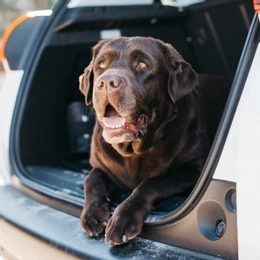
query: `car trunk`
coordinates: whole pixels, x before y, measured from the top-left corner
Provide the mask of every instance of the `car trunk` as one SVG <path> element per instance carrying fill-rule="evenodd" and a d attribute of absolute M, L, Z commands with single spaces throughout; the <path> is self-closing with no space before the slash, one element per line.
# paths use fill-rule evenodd
<path fill-rule="evenodd" d="M 233 78 L 250 24 L 253 12 L 249 1 L 235 0 L 228 1 L 210 1 L 179 9 L 174 7 L 164 6 L 158 3 L 152 5 L 66 8 L 62 9 L 52 23 L 51 28 L 44 38 L 31 68 L 31 76 L 23 87 L 13 124 L 11 153 L 15 159 L 13 163 L 19 166 L 19 176 L 24 184 L 47 194 L 81 206 L 84 198 L 83 191 L 83 180 L 91 168 L 88 162 L 89 150 L 92 128 L 95 120 L 93 111 L 84 105 L 84 98 L 78 88 L 78 79 L 91 59 L 91 47 L 101 39 L 119 36 L 150 36 L 159 38 L 173 45 L 193 67 L 197 72 L 210 75 L 214 81 L 214 76 L 220 76 L 223 84 L 219 85 L 219 92 L 215 92 L 209 88 L 205 90 L 205 111 L 210 140 L 214 145 L 214 137 L 218 127 L 231 84 L 229 84 Z M 173 213 L 185 201 L 186 197 L 179 197 L 169 199 L 159 204 L 150 216 L 147 221 L 155 221 Z M 128 195 L 121 190 L 114 198 L 113 208 Z"/>

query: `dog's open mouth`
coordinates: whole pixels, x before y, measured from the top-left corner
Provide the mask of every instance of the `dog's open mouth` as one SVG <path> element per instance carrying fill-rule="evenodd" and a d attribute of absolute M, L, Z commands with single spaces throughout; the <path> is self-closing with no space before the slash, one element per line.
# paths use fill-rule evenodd
<path fill-rule="evenodd" d="M 107 134 L 106 135 L 107 138 L 109 136 L 115 138 L 117 135 L 117 137 L 121 136 L 126 135 L 127 137 L 125 141 L 130 141 L 133 139 L 140 138 L 144 135 L 144 131 L 145 125 L 146 120 L 144 115 L 141 115 L 134 119 L 130 120 L 121 116 L 111 104 L 108 104 L 105 111 L 103 119 L 104 130 Z"/>
<path fill-rule="evenodd" d="M 125 123 L 126 123 L 126 119 L 120 116 L 116 110 L 115 110 L 113 106 L 109 104 L 110 105 L 107 105 L 105 113 L 103 119 L 104 126 L 107 128 L 114 129 L 116 129 L 124 127 Z"/>

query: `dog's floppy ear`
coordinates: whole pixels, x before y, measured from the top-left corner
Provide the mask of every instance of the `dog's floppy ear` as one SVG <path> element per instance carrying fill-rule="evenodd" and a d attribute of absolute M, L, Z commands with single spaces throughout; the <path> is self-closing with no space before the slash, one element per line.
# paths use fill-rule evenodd
<path fill-rule="evenodd" d="M 194 89 L 198 84 L 198 78 L 197 74 L 192 68 L 190 64 L 185 61 L 184 60 L 180 54 L 169 44 L 165 44 L 166 49 L 167 47 L 168 67 L 169 72 L 168 87 L 168 92 L 173 102 L 176 103 L 179 99 L 193 91 Z"/>
<path fill-rule="evenodd" d="M 93 83 L 93 59 L 92 59 L 89 65 L 85 68 L 84 72 L 79 78 L 79 88 L 81 92 L 85 95 L 85 100 L 87 105 L 91 104 L 92 102 Z"/>
<path fill-rule="evenodd" d="M 85 95 L 85 100 L 87 105 L 89 105 L 92 103 L 93 85 L 93 67 L 94 61 L 97 55 L 101 48 L 107 41 L 108 40 L 102 40 L 93 47 L 92 54 L 92 59 L 89 65 L 85 68 L 84 72 L 79 78 L 79 88 L 81 92 Z"/>

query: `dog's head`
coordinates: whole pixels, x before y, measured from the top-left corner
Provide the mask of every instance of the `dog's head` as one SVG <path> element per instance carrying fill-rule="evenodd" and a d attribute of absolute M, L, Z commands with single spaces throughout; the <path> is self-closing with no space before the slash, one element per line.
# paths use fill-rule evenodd
<path fill-rule="evenodd" d="M 147 135 L 151 135 L 150 131 L 154 131 L 162 124 L 173 117 L 176 112 L 176 103 L 184 96 L 190 93 L 197 84 L 197 76 L 191 67 L 171 45 L 163 43 L 162 41 L 148 37 L 138 37 L 126 38 L 125 37 L 112 40 L 108 40 L 100 41 L 93 49 L 93 58 L 88 66 L 80 77 L 80 90 L 85 96 L 86 104 L 92 104 L 95 110 L 97 119 L 103 130 L 102 135 L 106 142 L 113 144 L 130 142 L 142 139 Z"/>

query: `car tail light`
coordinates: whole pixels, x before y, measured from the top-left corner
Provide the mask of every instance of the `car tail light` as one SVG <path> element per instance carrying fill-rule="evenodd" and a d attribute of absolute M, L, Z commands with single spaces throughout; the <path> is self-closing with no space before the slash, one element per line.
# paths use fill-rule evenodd
<path fill-rule="evenodd" d="M 260 14 L 260 0 L 253 0 L 254 8 L 256 12 Z"/>
<path fill-rule="evenodd" d="M 17 27 L 18 27 L 22 24 L 29 19 L 39 16 L 49 16 L 53 13 L 52 12 L 51 10 L 40 10 L 38 11 L 34 11 L 26 13 L 26 14 L 19 17 L 12 22 L 11 23 L 8 27 L 3 36 L 1 40 L 0 38 L 0 62 L 2 62 L 4 69 L 6 72 L 10 70 L 7 57 L 5 52 L 8 41 L 10 37 Z"/>
<path fill-rule="evenodd" d="M 9 38 L 15 29 L 21 24 L 25 21 L 30 18 L 30 17 L 26 15 L 22 15 L 16 19 L 9 25 L 0 42 L 0 60 L 3 64 L 5 71 L 9 71 L 9 67 L 8 62 L 5 55 L 5 48 L 7 44 Z"/>

